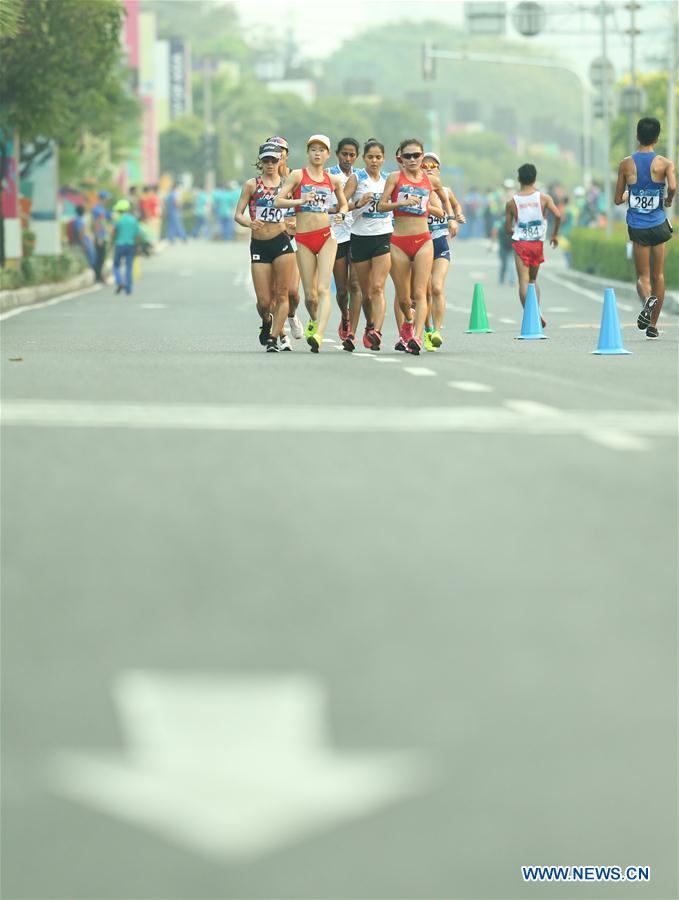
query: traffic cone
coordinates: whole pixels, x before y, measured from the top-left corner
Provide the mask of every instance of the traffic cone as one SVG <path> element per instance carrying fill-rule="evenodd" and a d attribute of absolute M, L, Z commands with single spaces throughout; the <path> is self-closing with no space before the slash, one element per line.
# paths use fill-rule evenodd
<path fill-rule="evenodd" d="M 614 289 L 606 288 L 604 294 L 604 302 L 601 321 L 598 346 L 592 353 L 598 355 L 629 355 L 630 351 L 624 349 L 622 338 Z"/>
<path fill-rule="evenodd" d="M 483 288 L 479 282 L 474 285 L 473 299 L 468 329 L 466 333 L 493 333 L 489 326 L 485 303 Z"/>
<path fill-rule="evenodd" d="M 533 340 L 546 338 L 543 332 L 535 287 L 534 283 L 529 283 L 525 303 L 521 329 L 521 333 L 516 339 L 524 339 Z"/>

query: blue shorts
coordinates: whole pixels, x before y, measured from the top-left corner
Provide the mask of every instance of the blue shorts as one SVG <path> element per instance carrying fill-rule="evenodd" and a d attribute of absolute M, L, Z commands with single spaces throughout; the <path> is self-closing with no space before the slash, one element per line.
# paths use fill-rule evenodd
<path fill-rule="evenodd" d="M 448 238 L 446 235 L 441 236 L 433 239 L 434 255 L 434 260 L 441 258 L 447 259 L 450 262 L 450 250 Z"/>

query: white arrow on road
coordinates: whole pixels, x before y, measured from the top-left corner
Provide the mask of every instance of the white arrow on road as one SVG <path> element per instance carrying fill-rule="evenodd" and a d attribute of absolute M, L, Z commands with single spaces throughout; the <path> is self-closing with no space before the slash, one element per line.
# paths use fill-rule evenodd
<path fill-rule="evenodd" d="M 59 794 L 125 820 L 206 855 L 235 860 L 250 859 L 313 836 L 323 830 L 374 812 L 389 804 L 425 790 L 431 781 L 429 768 L 420 756 L 403 753 L 335 753 L 328 745 L 325 732 L 325 693 L 316 681 L 306 676 L 223 678 L 170 676 L 128 671 L 116 683 L 114 693 L 128 749 L 122 757 L 101 754 L 65 753 L 58 756 L 49 770 L 50 788 Z"/>

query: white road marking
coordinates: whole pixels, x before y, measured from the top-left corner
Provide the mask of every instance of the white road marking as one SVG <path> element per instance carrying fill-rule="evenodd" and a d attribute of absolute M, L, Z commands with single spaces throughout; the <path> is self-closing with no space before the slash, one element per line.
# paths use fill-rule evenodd
<path fill-rule="evenodd" d="M 568 313 L 572 312 L 572 309 L 567 307 L 551 306 L 553 307 L 545 307 L 544 310 L 545 313 Z"/>
<path fill-rule="evenodd" d="M 542 435 L 574 435 L 601 442 L 600 434 L 675 437 L 678 430 L 676 413 L 672 411 L 586 410 L 561 410 L 528 400 L 510 400 L 502 407 L 363 407 L 275 406 L 171 405 L 33 401 L 6 400 L 0 409 L 0 420 L 7 426 L 32 427 L 119 428 L 146 430 L 156 429 L 242 432 L 413 433 L 425 436 L 429 433 L 464 433 Z"/>
<path fill-rule="evenodd" d="M 167 304 L 157 303 L 144 303 L 139 305 L 139 308 L 144 309 L 162 309 L 167 308 Z"/>
<path fill-rule="evenodd" d="M 516 320 L 509 318 L 504 318 L 504 317 L 499 319 L 499 322 L 505 324 L 513 324 L 511 325 L 517 324 L 517 320 Z"/>
<path fill-rule="evenodd" d="M 476 271 L 468 273 L 468 277 L 475 280 L 479 281 L 483 281 L 486 277 L 487 272 L 483 271 Z"/>
<path fill-rule="evenodd" d="M 23 313 L 56 305 L 66 301 L 72 299 L 103 289 L 103 285 L 96 284 L 85 288 L 55 297 L 48 300 L 12 309 L 0 315 L 0 321 L 4 320 Z"/>
<path fill-rule="evenodd" d="M 407 373 L 416 377 L 431 376 L 435 376 L 436 372 L 430 369 L 417 367 L 403 367 L 403 371 Z"/>
<path fill-rule="evenodd" d="M 599 294 L 586 288 L 573 284 L 551 272 L 545 271 L 544 274 L 547 278 L 560 285 L 574 292 L 590 298 L 602 305 L 604 300 L 603 291 Z M 635 306 L 620 301 L 616 299 L 616 304 L 619 309 L 626 312 L 634 312 Z M 556 312 L 560 311 L 557 307 L 548 311 Z"/>
<path fill-rule="evenodd" d="M 394 363 L 398 363 L 402 361 L 399 358 L 387 357 L 372 356 L 371 358 L 375 361 L 379 363 L 388 363 L 386 364 Z"/>
<path fill-rule="evenodd" d="M 448 386 L 464 392 L 479 393 L 491 392 L 495 389 L 488 385 L 481 383 L 466 381 L 448 381 Z"/>
<path fill-rule="evenodd" d="M 339 751 L 332 746 L 327 732 L 328 704 L 325 690 L 319 681 L 303 674 L 226 677 L 127 671 L 113 683 L 113 694 L 125 742 L 123 752 L 61 752 L 53 758 L 46 774 L 52 792 L 132 823 L 185 848 L 214 859 L 253 860 L 378 811 L 393 803 L 431 788 L 433 769 L 420 753 Z"/>
<path fill-rule="evenodd" d="M 324 343 L 328 343 L 333 344 L 338 343 L 333 339 L 327 338 L 323 338 L 322 341 Z"/>

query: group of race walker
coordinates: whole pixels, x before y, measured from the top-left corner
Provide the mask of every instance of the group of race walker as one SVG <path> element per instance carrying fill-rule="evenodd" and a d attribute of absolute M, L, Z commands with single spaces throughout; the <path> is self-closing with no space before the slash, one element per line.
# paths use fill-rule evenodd
<path fill-rule="evenodd" d="M 396 152 L 397 171 L 385 174 L 385 146 L 373 137 L 363 145 L 363 167 L 355 167 L 360 148 L 355 138 L 343 138 L 336 147 L 337 164 L 326 168 L 332 150 L 329 137 L 314 133 L 307 142 L 307 167 L 291 171 L 287 165 L 289 145 L 280 135 L 269 138 L 260 146 L 256 165 L 259 174 L 244 184 L 234 219 L 251 230 L 251 270 L 260 322 L 259 342 L 269 352 L 292 350 L 292 339 L 304 338 L 314 354 L 321 350 L 331 311 L 330 286 L 334 277 L 340 315 L 339 336 L 345 351 L 356 349 L 361 309 L 365 319 L 362 341 L 367 350 L 380 351 L 386 310 L 385 283 L 390 274 L 395 288 L 394 312 L 399 333 L 395 349 L 416 355 L 423 349 L 433 352 L 444 344 L 441 333 L 445 311 L 445 281 L 450 263 L 450 242 L 466 219 L 453 191 L 441 183 L 441 159 L 413 137 L 402 141 Z M 645 117 L 637 125 L 638 151 L 620 163 L 614 203 L 628 203 L 627 224 L 637 270 L 637 289 L 643 305 L 637 324 L 649 338 L 658 338 L 657 323 L 664 297 L 664 249 L 673 232 L 664 207 L 670 207 L 677 187 L 673 163 L 653 150 L 661 132 L 659 120 Z M 529 162 L 518 169 L 519 190 L 506 204 L 505 231 L 511 236 L 519 282 L 519 298 L 524 306 L 529 284 L 534 284 L 539 299 L 537 280 L 547 229 L 546 212 L 554 216 L 550 245 L 557 248 L 560 214 L 551 197 L 536 189 L 537 171 Z M 298 314 L 300 276 L 309 320 L 304 330 Z"/>

